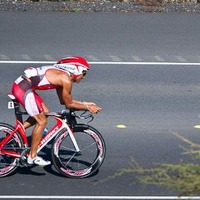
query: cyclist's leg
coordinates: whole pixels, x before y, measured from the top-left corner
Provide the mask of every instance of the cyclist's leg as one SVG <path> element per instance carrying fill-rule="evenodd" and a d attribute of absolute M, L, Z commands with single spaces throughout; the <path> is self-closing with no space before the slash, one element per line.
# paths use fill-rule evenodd
<path fill-rule="evenodd" d="M 32 89 L 32 85 L 29 81 L 25 80 L 23 80 L 20 76 L 20 80 L 15 82 L 12 87 L 12 92 L 16 98 L 20 103 L 26 110 L 29 115 L 34 118 L 35 127 L 33 130 L 32 143 L 30 153 L 30 158 L 29 156 L 27 160 L 29 164 L 33 164 L 34 163 L 44 165 L 50 164 L 51 163 L 45 161 L 41 158 L 36 156 L 37 154 L 37 147 L 40 141 L 42 134 L 42 132 L 45 127 L 47 123 L 47 120 L 44 111 L 46 111 L 47 107 L 43 102 L 43 101 Z M 26 126 L 30 126 L 29 122 L 28 124 L 27 122 Z M 35 162 L 34 160 L 35 157 Z"/>
<path fill-rule="evenodd" d="M 25 120 L 23 124 L 25 129 L 26 129 L 36 124 L 36 120 L 32 117 L 28 117 L 26 120 L 26 122 Z"/>
<path fill-rule="evenodd" d="M 25 129 L 26 129 L 36 124 L 36 119 L 35 121 L 34 117 L 31 117 L 27 118 L 26 122 L 25 120 L 23 124 Z M 45 103 L 43 101 L 41 104 L 45 113 L 49 112 L 49 110 Z"/>
<path fill-rule="evenodd" d="M 42 135 L 42 133 L 44 129 L 45 128 L 47 123 L 47 119 L 44 112 L 41 113 L 37 115 L 33 116 L 36 121 L 36 124 L 33 130 L 32 134 L 31 147 L 27 161 L 30 164 L 44 165 L 43 166 L 51 164 L 51 162 L 50 161 L 46 161 L 42 158 L 37 156 L 37 149 L 41 139 Z"/>
<path fill-rule="evenodd" d="M 26 95 L 25 96 L 25 108 L 30 116 L 33 117 L 36 123 L 35 122 L 35 126 L 33 129 L 32 136 L 31 147 L 28 158 L 28 163 L 31 164 L 35 163 L 36 164 L 42 165 L 46 165 L 50 164 L 50 162 L 44 161 L 42 158 L 38 157 L 37 156 L 37 149 L 42 136 L 42 133 L 47 124 L 47 119 L 45 115 L 44 108 L 43 106 L 45 105 L 42 100 L 41 97 L 32 91 L 28 91 Z M 45 109 L 47 108 L 46 106 Z"/>
<path fill-rule="evenodd" d="M 46 117 L 44 113 L 45 112 L 43 112 L 39 114 L 32 117 L 35 119 L 36 123 L 34 128 L 33 129 L 32 136 L 31 147 L 29 155 L 32 159 L 33 158 L 37 156 L 37 149 L 42 136 L 42 133 L 45 127 L 46 127 L 47 121 Z"/>

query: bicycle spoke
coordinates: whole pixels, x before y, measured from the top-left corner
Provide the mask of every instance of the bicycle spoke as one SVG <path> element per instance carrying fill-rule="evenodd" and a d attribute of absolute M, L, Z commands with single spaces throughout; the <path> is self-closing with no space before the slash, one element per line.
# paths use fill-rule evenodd
<path fill-rule="evenodd" d="M 85 151 L 86 150 L 92 146 L 95 145 L 96 147 L 96 142 L 93 143 L 87 146 L 82 149 L 81 148 L 81 152 Z"/>
<path fill-rule="evenodd" d="M 67 166 L 71 161 L 74 157 L 76 153 L 74 153 L 71 157 L 70 159 L 66 159 L 68 160 L 65 166 Z"/>
<path fill-rule="evenodd" d="M 64 149 L 67 150 L 74 152 L 75 152 L 77 151 L 73 149 L 65 146 L 61 145 L 60 149 Z"/>

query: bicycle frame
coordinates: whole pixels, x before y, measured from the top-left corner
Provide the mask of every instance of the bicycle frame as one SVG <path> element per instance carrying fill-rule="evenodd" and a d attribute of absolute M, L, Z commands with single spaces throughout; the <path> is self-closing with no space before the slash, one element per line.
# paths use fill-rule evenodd
<path fill-rule="evenodd" d="M 11 132 L 1 141 L 0 146 L 0 153 L 3 154 L 10 155 L 10 156 L 18 158 L 21 157 L 21 153 L 16 151 L 10 150 L 6 150 L 2 148 L 6 145 L 6 144 L 13 136 L 14 134 L 18 132 L 21 136 L 23 140 L 24 146 L 24 148 L 28 148 L 29 146 L 28 141 L 25 130 L 23 124 L 22 114 L 23 115 L 27 115 L 27 113 L 25 112 L 21 112 L 20 109 L 19 104 L 15 99 L 13 95 L 8 95 L 12 100 L 12 102 L 9 102 L 9 106 L 7 106 L 11 109 L 15 108 L 16 124 L 14 127 L 15 129 Z M 46 114 L 47 116 L 52 117 L 56 120 L 56 124 L 55 125 L 41 140 L 38 146 L 37 153 L 39 153 L 42 148 L 60 132 L 64 131 L 67 135 L 68 133 L 70 137 L 75 148 L 77 152 L 80 152 L 80 150 L 77 143 L 72 130 L 68 124 L 67 123 L 66 119 L 60 119 L 61 115 L 58 113 L 51 112 Z"/>
<path fill-rule="evenodd" d="M 10 156 L 19 158 L 21 156 L 20 152 L 15 151 L 11 150 L 6 150 L 2 148 L 6 145 L 6 144 L 13 136 L 17 131 L 21 136 L 23 140 L 24 146 L 24 148 L 28 148 L 29 144 L 28 146 L 28 140 L 26 135 L 25 130 L 22 124 L 19 120 L 16 120 L 16 122 L 15 129 L 6 136 L 8 137 L 6 137 L 1 141 L 0 146 L 0 152 L 2 155 L 7 154 L 5 155 L 10 155 Z"/>
<path fill-rule="evenodd" d="M 38 146 L 38 148 L 37 152 L 39 152 L 52 138 L 56 136 L 59 132 L 64 131 L 68 133 L 70 137 L 77 152 L 80 152 L 80 150 L 77 143 L 72 130 L 69 126 L 64 119 L 61 119 L 50 113 L 46 115 L 51 116 L 53 116 L 54 120 L 55 118 L 57 122 L 56 125 L 45 135 L 46 136 L 42 138 Z"/>

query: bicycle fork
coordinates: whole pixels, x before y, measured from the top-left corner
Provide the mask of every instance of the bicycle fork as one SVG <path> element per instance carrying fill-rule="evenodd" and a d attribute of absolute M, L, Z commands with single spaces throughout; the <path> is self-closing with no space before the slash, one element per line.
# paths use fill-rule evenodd
<path fill-rule="evenodd" d="M 75 138 L 73 133 L 71 129 L 67 123 L 65 123 L 66 127 L 72 142 L 74 146 L 77 153 L 80 152 L 80 149 Z"/>

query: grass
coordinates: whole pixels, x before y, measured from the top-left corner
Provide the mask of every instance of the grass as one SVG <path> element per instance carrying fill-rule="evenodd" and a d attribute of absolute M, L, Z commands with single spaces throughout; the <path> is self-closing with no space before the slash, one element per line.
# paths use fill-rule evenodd
<path fill-rule="evenodd" d="M 114 174 L 101 181 L 102 182 L 108 181 L 127 174 L 131 175 L 133 178 L 133 184 L 139 184 L 137 183 L 148 185 L 153 185 L 159 187 L 164 187 L 171 192 L 173 191 L 177 193 L 178 196 L 189 196 L 200 195 L 200 167 L 199 163 L 200 157 L 200 144 L 192 142 L 178 133 L 172 133 L 177 137 L 183 141 L 187 146 L 187 148 L 182 146 L 181 147 L 183 150 L 183 154 L 189 156 L 190 160 L 193 160 L 193 163 L 182 160 L 177 163 L 173 164 L 169 163 L 159 163 L 150 168 L 144 168 L 133 158 L 130 159 L 130 167 L 120 169 Z"/>

